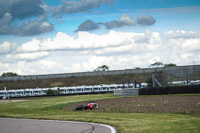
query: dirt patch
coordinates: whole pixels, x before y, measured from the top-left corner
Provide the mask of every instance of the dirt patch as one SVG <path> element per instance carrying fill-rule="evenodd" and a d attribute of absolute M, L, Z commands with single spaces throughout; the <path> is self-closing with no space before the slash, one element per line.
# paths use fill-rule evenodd
<path fill-rule="evenodd" d="M 94 102 L 98 103 L 99 107 L 98 109 L 94 110 L 90 110 L 88 111 L 101 112 L 106 112 L 111 113 L 115 112 L 120 113 L 178 113 L 189 114 L 200 115 L 200 96 L 139 96 L 137 97 L 131 97 L 121 98 L 102 100 L 85 102 L 72 104 L 64 107 L 63 109 L 69 111 L 74 111 L 77 105 L 78 106 L 82 104 L 86 104 L 90 102 Z"/>

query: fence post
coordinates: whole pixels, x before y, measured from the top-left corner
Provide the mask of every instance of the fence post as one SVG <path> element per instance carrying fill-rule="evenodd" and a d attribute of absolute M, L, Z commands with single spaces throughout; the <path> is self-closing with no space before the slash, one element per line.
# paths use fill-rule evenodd
<path fill-rule="evenodd" d="M 154 78 L 155 75 L 153 73 L 152 76 L 153 88 L 155 87 L 155 83 L 153 82 L 155 81 Z"/>
<path fill-rule="evenodd" d="M 173 83 L 172 77 L 171 75 L 171 87 L 172 85 L 172 81 Z"/>
<path fill-rule="evenodd" d="M 188 69 L 186 72 L 187 84 L 188 85 L 189 84 L 188 79 Z"/>

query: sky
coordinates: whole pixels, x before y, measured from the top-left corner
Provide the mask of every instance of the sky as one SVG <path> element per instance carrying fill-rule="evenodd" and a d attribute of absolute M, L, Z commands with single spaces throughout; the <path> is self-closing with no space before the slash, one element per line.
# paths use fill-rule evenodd
<path fill-rule="evenodd" d="M 109 66 L 109 70 L 113 70 L 132 69 L 137 67 L 144 68 L 148 68 L 150 64 L 157 62 L 161 62 L 165 64 L 173 63 L 179 66 L 186 65 L 200 65 L 200 0 L 0 0 L 0 75 L 5 72 L 15 72 L 21 75 L 33 75 L 61 73 L 84 72 L 92 71 L 99 66 L 105 65 Z"/>

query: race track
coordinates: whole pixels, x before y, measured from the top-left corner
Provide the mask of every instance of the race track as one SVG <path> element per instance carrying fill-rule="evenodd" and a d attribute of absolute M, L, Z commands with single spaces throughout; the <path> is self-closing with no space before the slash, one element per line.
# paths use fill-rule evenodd
<path fill-rule="evenodd" d="M 0 118 L 0 133 L 116 133 L 115 129 L 110 126 L 101 124 L 90 123 L 80 122 L 62 121 L 48 120 L 44 120 L 26 119 L 20 119 L 4 118 Z"/>

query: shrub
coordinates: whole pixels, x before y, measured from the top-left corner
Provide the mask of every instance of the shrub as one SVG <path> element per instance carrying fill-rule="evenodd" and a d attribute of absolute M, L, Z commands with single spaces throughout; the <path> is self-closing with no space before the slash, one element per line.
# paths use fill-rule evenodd
<path fill-rule="evenodd" d="M 48 89 L 46 93 L 47 95 L 51 95 L 60 94 L 60 91 L 58 90 L 54 90 Z"/>

